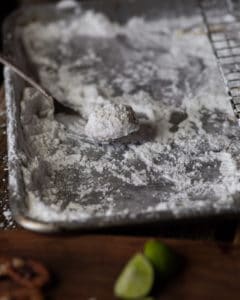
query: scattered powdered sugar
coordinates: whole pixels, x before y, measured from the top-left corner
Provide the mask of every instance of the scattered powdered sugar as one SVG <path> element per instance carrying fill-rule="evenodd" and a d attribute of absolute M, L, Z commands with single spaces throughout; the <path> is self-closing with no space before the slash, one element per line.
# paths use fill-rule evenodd
<path fill-rule="evenodd" d="M 152 20 L 141 17 L 132 17 L 123 25 L 112 22 L 102 14 L 91 11 L 81 11 L 79 15 L 47 23 L 35 22 L 24 27 L 22 36 L 27 53 L 38 68 L 40 80 L 61 102 L 77 111 L 76 115 L 61 111 L 53 112 L 53 103 L 47 105 L 45 100 L 32 90 L 24 95 L 21 115 L 27 148 L 27 156 L 23 155 L 23 171 L 29 205 L 29 215 L 43 221 L 83 221 L 98 216 L 107 218 L 130 217 L 143 214 L 146 218 L 155 214 L 169 213 L 175 216 L 195 215 L 207 213 L 217 213 L 234 209 L 239 210 L 240 174 L 238 135 L 239 131 L 223 87 L 212 51 L 207 39 L 199 12 L 192 16 L 179 15 L 174 18 L 156 17 Z M 139 131 L 128 144 L 117 144 L 100 146 L 86 142 L 84 131 L 87 119 L 96 106 L 105 105 L 109 102 L 115 104 L 131 105 L 138 118 L 140 125 Z M 33 104 L 32 109 L 29 103 L 29 98 Z"/>
<path fill-rule="evenodd" d="M 73 0 L 62 0 L 57 3 L 57 8 L 61 10 L 62 9 L 70 9 L 78 7 L 78 5 L 77 1 Z"/>
<path fill-rule="evenodd" d="M 6 114 L 5 110 L 1 110 L 0 113 L 0 135 L 1 139 L 2 149 L 0 156 L 0 162 L 1 162 L 0 166 L 1 170 L 0 181 L 1 186 L 0 193 L 0 229 L 11 229 L 15 227 L 15 226 L 9 206 L 8 199 L 8 182 L 7 178 L 8 172 L 8 159 L 6 153 L 5 143 L 6 137 L 6 130 L 5 132 L 6 124 Z"/>

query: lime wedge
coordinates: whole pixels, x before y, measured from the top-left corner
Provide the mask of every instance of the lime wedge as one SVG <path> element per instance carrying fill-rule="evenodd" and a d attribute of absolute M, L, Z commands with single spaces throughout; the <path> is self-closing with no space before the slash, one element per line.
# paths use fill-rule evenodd
<path fill-rule="evenodd" d="M 157 272 L 158 271 L 162 278 L 167 278 L 173 274 L 176 271 L 177 267 L 177 259 L 176 255 L 169 247 L 162 243 L 158 241 L 154 240 L 149 240 L 151 241 L 146 242 L 144 249 L 144 254 L 147 258 L 152 264 L 155 268 Z"/>
<path fill-rule="evenodd" d="M 154 271 L 152 266 L 150 262 L 146 259 L 144 255 L 140 254 L 136 254 L 127 264 L 118 278 L 115 284 L 114 291 L 115 296 L 124 299 L 138 299 L 147 296 L 151 290 L 153 285 L 154 279 Z"/>

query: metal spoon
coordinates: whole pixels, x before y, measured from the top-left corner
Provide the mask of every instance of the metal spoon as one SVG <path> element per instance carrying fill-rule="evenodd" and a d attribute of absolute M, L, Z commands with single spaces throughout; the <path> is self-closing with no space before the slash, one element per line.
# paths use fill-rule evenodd
<path fill-rule="evenodd" d="M 78 113 L 71 108 L 61 103 L 61 101 L 60 101 L 51 95 L 51 93 L 44 88 L 32 78 L 28 75 L 22 70 L 11 60 L 5 56 L 1 53 L 0 54 L 0 63 L 4 64 L 3 65 L 8 67 L 31 86 L 33 87 L 46 98 L 54 102 L 54 107 L 58 110 L 63 110 L 69 112 L 67 113 L 76 114 Z"/>
<path fill-rule="evenodd" d="M 64 111 L 73 114 L 78 114 L 77 112 L 68 106 L 67 106 L 63 104 L 59 100 L 52 96 L 52 94 L 44 88 L 32 78 L 23 71 L 12 61 L 11 60 L 0 53 L 0 61 L 3 65 L 7 66 L 25 81 L 31 86 L 33 87 L 40 93 L 50 101 L 53 101 L 55 109 L 58 108 L 58 110 Z M 86 136 L 82 139 L 85 141 L 94 144 L 98 144 L 102 145 L 116 143 L 129 144 L 127 143 L 131 142 L 132 138 L 136 136 L 136 132 L 134 133 L 130 133 L 129 135 L 121 137 L 114 139 L 110 139 L 105 141 L 93 140 Z"/>
<path fill-rule="evenodd" d="M 33 87 L 37 89 L 43 96 L 47 98 L 51 101 L 54 100 L 54 97 L 39 84 L 24 72 L 13 62 L 8 58 L 7 58 L 2 54 L 0 54 L 0 63 L 1 63 L 6 66 L 7 66 L 24 80 L 28 83 Z"/>

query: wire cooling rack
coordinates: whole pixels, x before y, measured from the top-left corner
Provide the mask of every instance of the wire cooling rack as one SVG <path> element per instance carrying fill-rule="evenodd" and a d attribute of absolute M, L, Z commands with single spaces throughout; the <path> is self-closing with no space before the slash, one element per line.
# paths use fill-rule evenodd
<path fill-rule="evenodd" d="M 234 111 L 240 126 L 240 1 L 222 0 L 200 0 L 200 6 L 203 18 L 207 29 L 207 33 L 215 55 L 217 59 L 227 90 Z"/>

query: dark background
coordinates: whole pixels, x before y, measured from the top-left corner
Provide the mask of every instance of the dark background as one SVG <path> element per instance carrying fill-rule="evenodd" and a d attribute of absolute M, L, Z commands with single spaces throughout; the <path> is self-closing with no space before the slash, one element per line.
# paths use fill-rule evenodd
<path fill-rule="evenodd" d="M 17 3 L 17 1 L 12 0 L 4 3 L 4 4 L 5 5 L 1 4 L 0 13 L 0 25 L 2 29 L 2 24 L 6 16 L 12 11 L 16 8 L 19 3 Z M 1 29 L 0 40 L 0 48 L 2 51 L 2 31 Z M 0 81 L 1 83 L 3 78 L 2 75 L 2 66 L 0 66 Z"/>
<path fill-rule="evenodd" d="M 0 15 L 0 28 L 1 28 L 5 18 L 15 9 L 20 5 L 24 5 L 41 3 L 48 2 L 55 2 L 57 1 L 49 0 L 9 0 L 7 1 L 3 1 L 1 2 Z M 2 31 L 1 29 L 0 37 L 0 50 L 2 50 Z M 3 78 L 2 75 L 2 66 L 0 66 L 0 83 L 1 83 Z"/>

